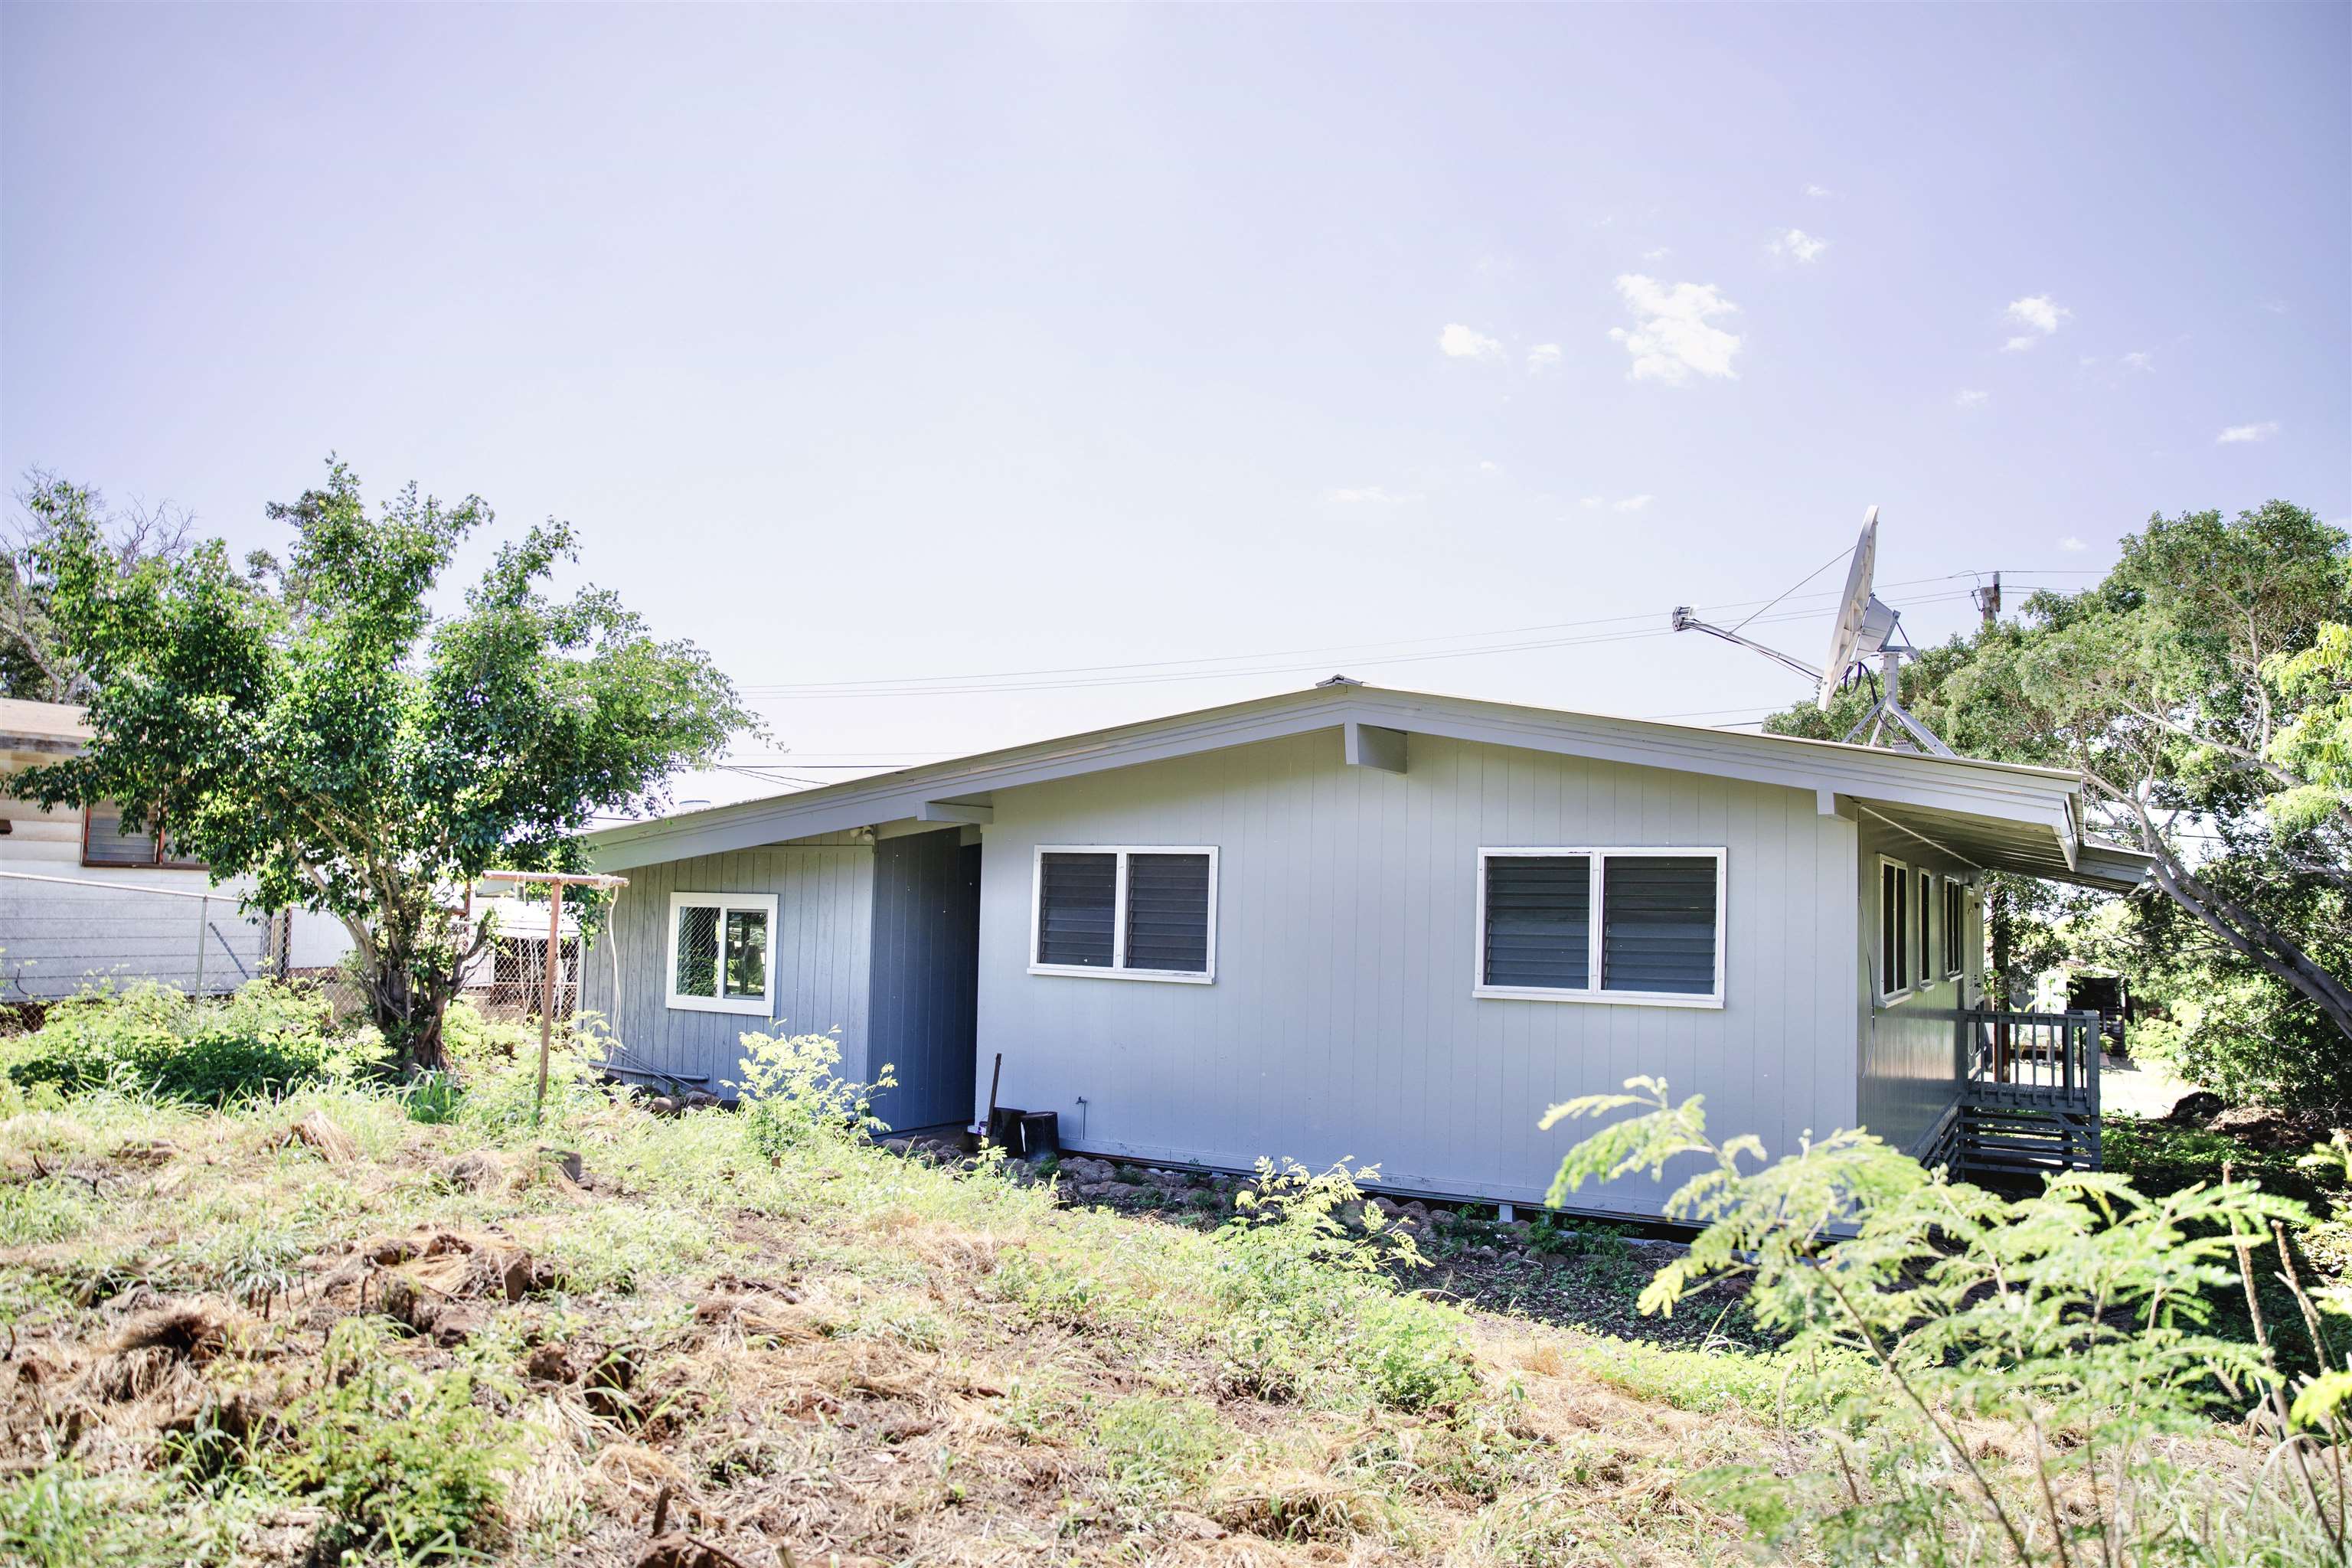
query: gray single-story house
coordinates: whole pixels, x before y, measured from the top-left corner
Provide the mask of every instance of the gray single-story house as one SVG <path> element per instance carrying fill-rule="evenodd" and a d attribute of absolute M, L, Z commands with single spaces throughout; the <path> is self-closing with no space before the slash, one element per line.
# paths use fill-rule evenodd
<path fill-rule="evenodd" d="M 2085 837 L 2079 779 L 2050 770 L 1387 690 L 1339 679 L 1312 689 L 611 829 L 592 838 L 596 867 L 631 879 L 582 980 L 639 1069 L 730 1093 L 744 1030 L 839 1031 L 846 1076 L 897 1075 L 878 1114 L 903 1130 L 974 1120 L 1001 1051 L 1003 1104 L 1058 1113 L 1065 1147 L 1116 1157 L 1240 1170 L 1260 1156 L 1377 1162 L 1388 1189 L 1502 1203 L 1540 1202 L 1572 1132 L 1537 1131 L 1548 1105 L 1646 1073 L 1706 1096 L 1712 1127 L 1790 1151 L 1806 1133 L 1861 1125 L 1919 1154 L 1989 1166 L 2095 1161 L 2097 1038 L 2071 1021 L 1983 1012 L 1981 880 L 1993 868 L 2125 891 L 2145 879 L 2145 857 Z M 1635 1180 L 1579 1200 L 1594 1212 L 1654 1215 L 1660 1190 Z"/>

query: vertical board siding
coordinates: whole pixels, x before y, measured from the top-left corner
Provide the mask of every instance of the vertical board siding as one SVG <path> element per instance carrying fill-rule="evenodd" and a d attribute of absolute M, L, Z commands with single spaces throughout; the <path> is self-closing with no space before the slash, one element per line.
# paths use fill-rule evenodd
<path fill-rule="evenodd" d="M 1676 1097 L 1704 1092 L 1716 1132 L 1757 1132 L 1775 1152 L 1857 1120 L 1856 828 L 1819 813 L 1811 793 L 1413 734 L 1407 774 L 1343 765 L 1339 734 L 1327 731 L 997 793 L 982 870 L 974 1096 L 984 1095 L 990 1054 L 1003 1050 L 1005 1104 L 1060 1112 L 1066 1142 L 1097 1152 L 1244 1167 L 1263 1153 L 1323 1166 L 1341 1157 L 1380 1163 L 1384 1183 L 1403 1188 L 1524 1202 L 1539 1201 L 1577 1128 L 1537 1131 L 1548 1105 L 1643 1074 L 1665 1077 Z M 1473 998 L 1477 847 L 1548 844 L 1726 847 L 1726 1003 L 1721 1010 Z M 1043 844 L 1215 845 L 1220 848 L 1216 981 L 1208 985 L 1027 973 L 1033 852 Z M 1596 1211 L 1654 1214 L 1664 1189 L 1638 1177 L 1570 1200 Z"/>
<path fill-rule="evenodd" d="M 973 1118 L 977 908 L 966 881 L 965 857 L 958 831 L 949 830 L 886 839 L 875 847 L 868 1059 L 875 1073 L 887 1062 L 899 1086 L 877 1099 L 874 1113 L 895 1129 L 964 1123 Z"/>
<path fill-rule="evenodd" d="M 635 1078 L 666 1073 L 730 1099 L 742 1054 L 739 1037 L 746 1032 L 839 1033 L 845 1077 L 867 1078 L 867 1012 L 874 849 L 844 835 L 638 868 L 583 964 L 583 1006 L 604 1016 L 620 1047 L 612 1065 Z M 667 1005 L 669 900 L 678 891 L 774 893 L 779 899 L 770 1016 L 673 1010 Z"/>
<path fill-rule="evenodd" d="M 1880 1005 L 1877 993 L 1881 887 L 1879 856 L 1888 856 L 1906 863 L 1913 876 L 1923 867 L 1940 875 L 1973 876 L 1977 869 L 1865 815 L 1861 821 L 1856 903 L 1863 916 L 1856 942 L 1861 1051 L 1859 1097 L 1862 1123 L 1897 1149 L 1909 1150 L 1931 1131 L 1959 1093 L 1955 1067 L 1956 1012 L 1980 1000 L 1983 976 L 1980 913 L 1971 913 L 1965 946 L 1965 973 L 1958 981 L 1938 977 L 1890 1005 Z M 1936 940 L 1936 968 L 1940 971 L 1941 932 Z M 1938 919 L 1942 894 L 1936 893 Z"/>

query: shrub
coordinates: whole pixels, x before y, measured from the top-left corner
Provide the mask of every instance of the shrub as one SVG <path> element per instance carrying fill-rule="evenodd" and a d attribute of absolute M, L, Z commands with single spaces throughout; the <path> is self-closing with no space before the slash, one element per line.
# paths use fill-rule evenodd
<path fill-rule="evenodd" d="M 556 1122 L 607 1104 L 603 1070 L 610 1042 L 586 1019 L 557 1031 L 551 1042 L 548 1079 L 543 1103 L 538 1087 L 538 1037 L 536 1028 L 473 1018 L 459 1018 L 466 1041 L 452 1051 L 453 1073 L 424 1072 L 411 1084 L 404 1107 L 414 1121 L 458 1121 L 493 1137 L 541 1121 Z M 452 1003 L 452 1016 L 463 1004 Z"/>
<path fill-rule="evenodd" d="M 40 1030 L 0 1044 L 0 1068 L 11 1082 L 26 1089 L 45 1084 L 68 1095 L 107 1087 L 217 1106 L 237 1098 L 281 1096 L 310 1084 L 342 1078 L 370 1064 L 375 1049 L 372 1036 L 334 1037 L 327 1005 L 310 994 L 268 981 L 255 981 L 224 999 L 196 999 L 149 982 L 121 991 L 89 992 L 51 1007 Z"/>
<path fill-rule="evenodd" d="M 2291 1154 L 2266 1150 L 2230 1134 L 2126 1117 L 2106 1118 L 2101 1131 L 2101 1153 L 2104 1168 L 2129 1178 L 2141 1194 L 2168 1194 L 2194 1184 L 2217 1183 L 2229 1176 L 2259 1183 L 2265 1190 L 2326 1208 L 2334 1195 L 2322 1177 Z"/>
<path fill-rule="evenodd" d="M 338 1323 L 329 1337 L 322 1384 L 285 1412 L 290 1439 L 266 1462 L 275 1479 L 320 1503 L 330 1518 L 320 1543 L 328 1551 L 391 1549 L 407 1563 L 467 1554 L 495 1535 L 511 1456 L 487 1413 L 471 1404 L 471 1377 L 460 1367 L 428 1373 L 410 1368 L 388 1352 L 382 1321 L 354 1317 Z"/>
<path fill-rule="evenodd" d="M 840 1051 L 836 1036 L 820 1033 L 789 1037 L 746 1032 L 740 1037 L 746 1055 L 739 1062 L 743 1078 L 730 1084 L 740 1091 L 746 1134 L 755 1151 L 773 1162 L 791 1148 L 817 1140 L 888 1131 L 870 1111 L 873 1094 L 897 1086 L 891 1067 L 886 1064 L 873 1084 L 854 1083 L 838 1076 Z"/>
<path fill-rule="evenodd" d="M 2015 1201 L 1930 1173 L 1865 1132 L 1840 1132 L 1772 1163 L 1753 1136 L 1714 1142 L 1697 1099 L 1672 1104 L 1661 1081 L 1635 1078 L 1623 1095 L 1585 1097 L 1554 1108 L 1543 1122 L 1634 1110 L 1569 1152 L 1551 1194 L 1555 1204 L 1579 1184 L 1696 1159 L 1699 1168 L 1666 1199 L 1666 1213 L 1706 1226 L 1686 1257 L 1659 1271 L 1641 1296 L 1644 1310 L 1665 1311 L 1706 1284 L 1747 1275 L 1758 1322 L 1787 1333 L 1790 1384 L 1828 1406 L 1823 1461 L 1786 1476 L 1765 1465 L 1720 1469 L 1710 1477 L 1717 1500 L 1743 1514 L 1758 1540 L 1841 1563 L 2137 1563 L 2159 1561 L 2290 1561 L 2342 1536 L 2346 1495 L 2315 1447 L 2352 1438 L 2323 1392 L 2306 1406 L 2321 1431 L 2299 1434 L 2267 1342 L 2240 1343 L 2201 1332 L 2212 1309 L 2206 1297 L 2236 1279 L 2252 1293 L 2255 1254 L 2305 1213 L 2297 1204 L 2235 1181 L 2147 1197 L 2115 1175 L 2073 1172 Z M 2235 1463 L 2217 1466 L 2198 1443 L 2235 1446 Z M 1847 1380 L 1858 1356 L 1878 1371 L 1841 1389 L 1824 1373 Z M 2211 1415 L 2252 1404 L 2252 1420 L 2223 1427 Z"/>
<path fill-rule="evenodd" d="M 1255 1186 L 1236 1194 L 1236 1216 L 1213 1235 L 1222 1266 L 1217 1290 L 1227 1312 L 1220 1331 L 1227 1381 L 1239 1390 L 1278 1400 L 1303 1397 L 1333 1364 L 1349 1368 L 1373 1401 L 1412 1411 L 1454 1403 L 1475 1388 L 1456 1312 L 1399 1291 L 1391 1272 L 1425 1264 L 1409 1232 L 1394 1226 L 1376 1206 L 1363 1204 L 1360 1183 L 1377 1176 L 1371 1167 L 1351 1172 L 1343 1163 L 1318 1174 L 1293 1161 L 1281 1166 L 1261 1158 Z M 1341 1210 L 1362 1213 L 1360 1236 L 1340 1220 Z"/>

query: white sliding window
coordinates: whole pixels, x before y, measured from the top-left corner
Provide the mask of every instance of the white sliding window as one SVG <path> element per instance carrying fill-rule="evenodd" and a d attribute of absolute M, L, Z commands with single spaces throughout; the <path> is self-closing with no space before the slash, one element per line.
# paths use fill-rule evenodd
<path fill-rule="evenodd" d="M 772 1014 L 772 980 L 778 902 L 776 895 L 677 892 L 671 895 L 667 963 L 667 1005 L 673 1009 L 769 1016 Z"/>
<path fill-rule="evenodd" d="M 1034 853 L 1030 973 L 1206 984 L 1214 980 L 1218 851 L 1213 847 L 1041 846 Z"/>
<path fill-rule="evenodd" d="M 1477 917 L 1474 994 L 1479 997 L 1719 1008 L 1724 1003 L 1723 922 L 1727 854 L 1722 848 L 1577 847 L 1482 848 L 1477 852 Z"/>

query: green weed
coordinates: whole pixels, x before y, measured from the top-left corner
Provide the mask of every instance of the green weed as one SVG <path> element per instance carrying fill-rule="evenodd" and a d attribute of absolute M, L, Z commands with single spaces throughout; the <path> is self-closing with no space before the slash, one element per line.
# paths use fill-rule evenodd
<path fill-rule="evenodd" d="M 1148 1509 L 1199 1487 L 1231 1445 L 1234 1437 L 1212 1406 L 1201 1401 L 1138 1394 L 1117 1400 L 1097 1412 L 1092 1426 L 1093 1439 L 1102 1460 L 1107 1486 L 1114 1501 L 1129 1507 Z"/>
<path fill-rule="evenodd" d="M 421 1372 L 385 1353 L 381 1321 L 355 1317 L 338 1323 L 328 1340 L 324 1384 L 285 1413 L 291 1438 L 266 1461 L 276 1480 L 327 1509 L 330 1521 L 322 1542 L 329 1551 L 389 1549 L 411 1563 L 461 1555 L 495 1542 L 513 1452 L 487 1413 L 471 1403 L 472 1377 L 463 1369 Z"/>

